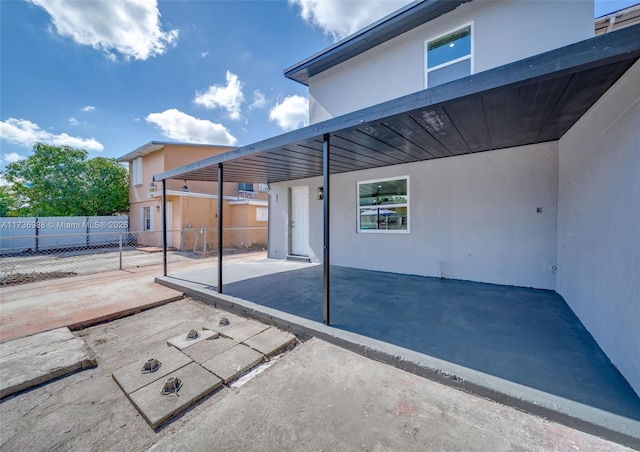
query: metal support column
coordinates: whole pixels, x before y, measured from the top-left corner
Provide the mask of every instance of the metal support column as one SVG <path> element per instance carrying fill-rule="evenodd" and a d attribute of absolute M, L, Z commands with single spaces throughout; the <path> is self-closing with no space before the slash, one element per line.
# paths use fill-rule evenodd
<path fill-rule="evenodd" d="M 324 134 L 323 141 L 323 243 L 323 248 L 324 252 L 323 259 L 323 304 L 324 324 L 330 325 L 330 138 L 329 134 Z"/>
<path fill-rule="evenodd" d="M 218 168 L 218 228 L 217 232 L 218 244 L 218 292 L 223 293 L 222 267 L 223 255 L 223 165 L 219 163 Z"/>
<path fill-rule="evenodd" d="M 162 238 L 163 248 L 163 275 L 167 277 L 167 223 L 166 200 L 166 181 L 164 178 L 162 181 L 162 224 L 163 234 Z"/>

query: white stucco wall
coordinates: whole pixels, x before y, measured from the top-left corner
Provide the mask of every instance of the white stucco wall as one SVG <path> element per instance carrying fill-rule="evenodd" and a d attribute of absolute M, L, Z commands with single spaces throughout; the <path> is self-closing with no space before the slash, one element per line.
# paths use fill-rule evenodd
<path fill-rule="evenodd" d="M 640 62 L 638 62 L 559 141 L 559 178 L 558 261 L 557 289 L 614 364 L 629 382 L 636 392 L 640 395 Z"/>
<path fill-rule="evenodd" d="M 547 1 L 513 0 L 505 1 L 475 0 L 447 14 L 414 29 L 341 64 L 309 79 L 310 122 L 313 123 L 383 102 L 404 95 L 424 89 L 424 41 L 473 21 L 473 35 L 474 49 L 473 66 L 476 73 L 586 39 L 594 36 L 593 2 L 585 0 Z"/>
<path fill-rule="evenodd" d="M 557 142 L 554 142 L 369 170 L 333 175 L 331 191 L 332 264 L 359 268 L 428 276 L 439 276 L 439 267 L 444 277 L 449 278 L 548 289 L 555 289 L 557 180 Z M 406 175 L 410 176 L 410 234 L 357 233 L 356 185 L 358 181 Z M 321 177 L 271 185 L 271 240 L 269 246 L 270 257 L 283 258 L 287 255 L 288 187 L 309 185 L 311 257 L 320 262 L 322 255 L 322 201 L 315 200 L 317 187 L 322 185 Z"/>

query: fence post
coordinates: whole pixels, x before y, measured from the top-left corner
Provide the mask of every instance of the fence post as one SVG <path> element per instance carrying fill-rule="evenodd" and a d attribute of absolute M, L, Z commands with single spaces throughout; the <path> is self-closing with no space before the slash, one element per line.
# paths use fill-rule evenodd
<path fill-rule="evenodd" d="M 39 223 L 39 221 L 38 217 L 35 217 L 36 228 L 35 229 L 35 250 L 37 253 L 39 246 L 39 228 L 37 227 Z"/>
<path fill-rule="evenodd" d="M 123 242 L 122 237 L 122 233 L 120 233 L 119 236 L 119 270 L 121 270 L 123 269 L 122 260 Z"/>

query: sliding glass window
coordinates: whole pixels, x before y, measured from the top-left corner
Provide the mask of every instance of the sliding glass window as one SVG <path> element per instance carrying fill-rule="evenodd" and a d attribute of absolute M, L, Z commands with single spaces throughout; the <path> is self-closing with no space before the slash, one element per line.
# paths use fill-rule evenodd
<path fill-rule="evenodd" d="M 364 233 L 378 232 L 403 233 L 409 232 L 409 176 L 404 177 L 357 182 L 358 201 L 357 230 Z"/>

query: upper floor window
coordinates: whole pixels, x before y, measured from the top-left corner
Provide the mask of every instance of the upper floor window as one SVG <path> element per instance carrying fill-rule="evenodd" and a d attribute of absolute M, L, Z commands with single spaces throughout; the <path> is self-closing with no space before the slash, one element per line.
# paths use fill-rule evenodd
<path fill-rule="evenodd" d="M 238 190 L 242 192 L 254 192 L 254 187 L 253 183 L 238 183 Z"/>
<path fill-rule="evenodd" d="M 143 183 L 142 178 L 142 157 L 139 157 L 132 161 L 132 181 L 133 185 L 140 185 Z"/>
<path fill-rule="evenodd" d="M 409 179 L 407 175 L 406 177 L 357 182 L 358 198 L 358 232 L 409 232 Z"/>
<path fill-rule="evenodd" d="M 427 88 L 439 85 L 470 75 L 473 71 L 472 62 L 473 53 L 472 36 L 472 23 L 461 28 L 429 40 L 425 42 L 426 52 L 426 65 L 425 84 Z"/>

